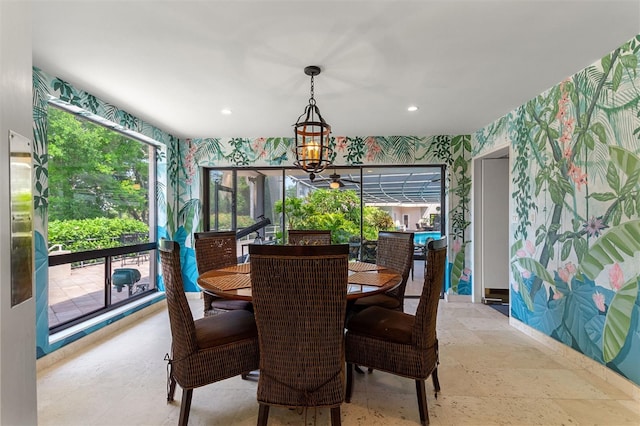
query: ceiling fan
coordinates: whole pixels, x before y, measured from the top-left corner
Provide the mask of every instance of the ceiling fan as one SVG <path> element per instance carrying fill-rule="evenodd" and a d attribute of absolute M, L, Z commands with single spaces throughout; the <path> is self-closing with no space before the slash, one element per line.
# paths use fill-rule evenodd
<path fill-rule="evenodd" d="M 335 169 L 333 173 L 329 177 L 330 181 L 329 185 L 331 189 L 337 189 L 341 188 L 345 186 L 344 183 L 345 182 L 356 184 L 360 185 L 360 182 L 358 181 L 353 180 L 349 179 L 342 179 L 340 175 L 336 173 Z"/>

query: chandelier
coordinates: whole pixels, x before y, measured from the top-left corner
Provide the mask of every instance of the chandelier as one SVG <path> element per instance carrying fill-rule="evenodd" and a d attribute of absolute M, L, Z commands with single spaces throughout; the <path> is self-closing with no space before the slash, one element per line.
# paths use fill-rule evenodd
<path fill-rule="evenodd" d="M 311 77 L 311 86 L 309 103 L 306 107 L 304 113 L 300 115 L 294 125 L 295 135 L 295 146 L 296 160 L 293 164 L 310 174 L 310 180 L 313 181 L 316 173 L 322 172 L 326 167 L 330 165 L 330 158 L 332 154 L 332 150 L 329 145 L 330 140 L 331 126 L 323 119 L 317 106 L 314 96 L 314 76 L 320 75 L 321 69 L 317 66 L 307 66 L 304 70 L 305 74 Z"/>

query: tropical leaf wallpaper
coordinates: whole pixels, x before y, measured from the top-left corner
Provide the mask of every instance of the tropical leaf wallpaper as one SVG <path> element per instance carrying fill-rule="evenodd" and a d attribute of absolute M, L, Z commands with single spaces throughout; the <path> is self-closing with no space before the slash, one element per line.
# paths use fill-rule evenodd
<path fill-rule="evenodd" d="M 478 156 L 505 141 L 510 145 L 511 183 L 510 212 L 518 219 L 510 234 L 511 257 L 510 301 L 513 317 L 610 368 L 636 383 L 640 383 L 640 300 L 638 295 L 640 271 L 640 90 L 639 60 L 640 36 L 637 36 L 592 65 L 568 78 L 475 134 L 473 155 Z"/>
<path fill-rule="evenodd" d="M 450 269 L 455 273 L 447 284 L 452 292 L 471 295 L 471 268 L 464 248 L 469 241 L 470 187 L 469 167 L 471 156 L 471 135 L 426 137 L 406 136 L 333 136 L 331 142 L 333 153 L 332 162 L 336 165 L 414 165 L 418 164 L 447 165 L 446 187 L 448 205 L 453 206 L 448 213 L 449 234 L 457 251 L 453 252 L 457 265 Z M 178 205 L 176 239 L 184 245 L 183 256 L 183 267 L 185 287 L 188 291 L 199 291 L 196 283 L 197 273 L 191 235 L 201 227 L 200 174 L 201 167 L 247 167 L 292 166 L 295 156 L 293 141 L 291 137 L 258 137 L 254 138 L 214 138 L 188 139 L 180 144 L 179 156 L 183 161 L 176 169 L 176 182 Z"/>
<path fill-rule="evenodd" d="M 472 294 L 473 278 L 470 226 L 471 160 L 500 146 L 510 147 L 510 215 L 517 222 L 510 226 L 510 296 L 512 317 L 596 361 L 640 385 L 640 280 L 640 77 L 638 71 L 640 35 L 592 65 L 570 77 L 472 135 L 402 136 L 337 136 L 332 139 L 335 165 L 446 164 L 446 205 L 449 245 L 448 291 L 462 295 Z M 46 121 L 48 95 L 56 96 L 129 128 L 133 128 L 165 144 L 158 152 L 158 189 L 156 198 L 159 215 L 158 236 L 180 241 L 186 290 L 197 291 L 195 259 L 191 235 L 201 227 L 200 172 L 203 166 L 239 167 L 292 166 L 292 139 L 287 137 L 208 138 L 180 140 L 99 99 L 37 69 L 33 69 L 34 163 L 36 174 L 34 205 L 37 214 L 36 245 L 36 294 L 38 355 L 57 349 L 48 343 L 47 296 L 47 251 L 46 234 L 48 194 Z"/>

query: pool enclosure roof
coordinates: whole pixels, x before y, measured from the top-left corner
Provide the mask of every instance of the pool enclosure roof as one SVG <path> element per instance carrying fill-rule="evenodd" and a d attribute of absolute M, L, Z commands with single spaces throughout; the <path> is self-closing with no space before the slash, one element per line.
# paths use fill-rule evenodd
<path fill-rule="evenodd" d="M 330 189 L 330 184 L 333 180 L 331 175 L 335 174 L 339 175 L 340 188 L 335 190 L 354 190 L 359 193 L 361 186 L 363 191 L 362 195 L 364 203 L 369 205 L 390 206 L 405 204 L 419 205 L 434 204 L 440 204 L 443 193 L 443 166 L 418 166 L 398 167 L 380 166 L 376 167 L 364 166 L 362 168 L 348 167 L 342 167 L 330 168 L 316 175 L 314 180 L 310 180 L 310 175 L 299 169 L 290 169 L 286 170 L 287 177 L 301 185 L 311 188 Z M 259 173 L 270 175 L 282 172 L 260 170 Z"/>

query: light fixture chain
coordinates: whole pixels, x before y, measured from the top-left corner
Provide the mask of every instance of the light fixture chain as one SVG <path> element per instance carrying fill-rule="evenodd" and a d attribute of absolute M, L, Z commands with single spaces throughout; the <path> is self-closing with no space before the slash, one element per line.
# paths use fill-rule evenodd
<path fill-rule="evenodd" d="M 311 96 L 309 100 L 309 102 L 311 105 L 315 105 L 314 92 L 314 77 L 315 76 L 311 75 L 311 86 L 310 92 Z"/>

